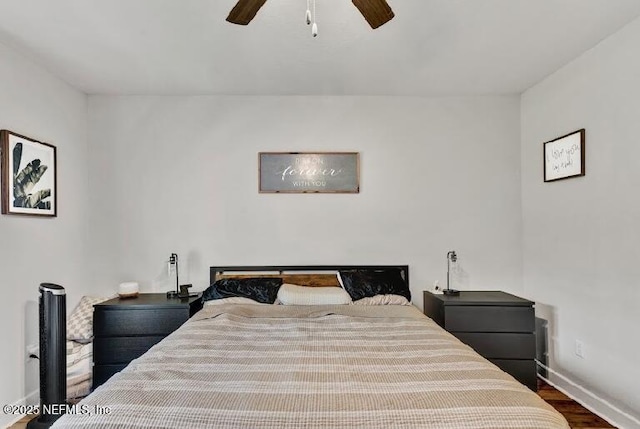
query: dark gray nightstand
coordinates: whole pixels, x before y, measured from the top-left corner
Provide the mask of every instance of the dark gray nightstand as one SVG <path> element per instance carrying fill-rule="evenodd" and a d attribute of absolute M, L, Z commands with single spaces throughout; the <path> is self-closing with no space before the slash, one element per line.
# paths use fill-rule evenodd
<path fill-rule="evenodd" d="M 94 389 L 102 384 L 113 375 L 123 369 L 134 359 L 140 356 L 162 339 L 171 333 L 185 322 L 202 307 L 199 296 L 186 299 L 167 298 L 165 293 L 159 294 L 141 294 L 136 298 L 125 299 L 115 298 L 94 306 L 93 324 L 94 336 L 94 354 L 93 385 Z"/>
<path fill-rule="evenodd" d="M 519 381 L 534 391 L 537 391 L 537 382 L 535 356 L 536 351 L 534 302 L 501 291 L 461 291 L 459 296 L 447 296 L 424 291 L 424 313 L 442 327 Z"/>

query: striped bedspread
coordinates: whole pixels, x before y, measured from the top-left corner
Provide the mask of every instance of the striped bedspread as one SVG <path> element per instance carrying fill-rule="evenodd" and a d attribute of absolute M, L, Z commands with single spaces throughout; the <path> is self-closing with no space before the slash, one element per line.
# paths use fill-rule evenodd
<path fill-rule="evenodd" d="M 534 429 L 569 428 L 564 418 L 537 396 L 442 329 L 412 306 L 313 306 L 309 307 L 229 304 L 207 307 L 81 402 L 85 410 L 108 409 L 109 414 L 65 414 L 53 427 L 60 428 L 295 428 L 529 428 Z"/>

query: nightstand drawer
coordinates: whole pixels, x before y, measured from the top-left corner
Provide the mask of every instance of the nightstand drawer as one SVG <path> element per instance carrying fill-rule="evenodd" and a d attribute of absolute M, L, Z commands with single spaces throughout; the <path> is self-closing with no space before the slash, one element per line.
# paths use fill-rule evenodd
<path fill-rule="evenodd" d="M 535 337 L 533 333 L 529 334 L 519 333 L 470 333 L 450 332 L 463 342 L 471 347 L 484 357 L 488 359 L 535 359 Z"/>
<path fill-rule="evenodd" d="M 106 381 L 112 376 L 126 367 L 129 364 L 121 364 L 119 365 L 94 365 L 93 372 L 93 389 L 95 389 Z"/>
<path fill-rule="evenodd" d="M 95 337 L 94 342 L 94 362 L 97 364 L 120 364 L 127 363 L 139 357 L 143 354 L 150 348 L 164 338 L 164 336 L 151 336 L 147 337 Z"/>
<path fill-rule="evenodd" d="M 147 309 L 143 308 L 137 309 L 112 309 L 104 310 L 97 307 L 94 313 L 94 332 L 95 336 L 114 336 L 118 337 L 123 336 L 165 336 L 171 333 L 189 319 L 189 307 L 181 308 Z"/>
<path fill-rule="evenodd" d="M 535 391 L 537 390 L 537 385 L 536 364 L 534 360 L 521 360 L 499 359 L 488 359 L 505 372 L 512 376 L 521 383 Z"/>
<path fill-rule="evenodd" d="M 445 326 L 448 331 L 461 332 L 523 332 L 530 333 L 535 331 L 535 322 L 534 309 L 530 307 L 508 306 L 448 306 L 444 316 L 445 322 Z"/>

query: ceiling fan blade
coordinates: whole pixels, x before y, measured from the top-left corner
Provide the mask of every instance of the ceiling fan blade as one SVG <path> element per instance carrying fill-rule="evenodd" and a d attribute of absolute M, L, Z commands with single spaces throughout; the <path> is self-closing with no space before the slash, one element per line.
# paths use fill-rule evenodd
<path fill-rule="evenodd" d="M 353 4 L 357 7 L 366 20 L 374 30 L 377 28 L 391 20 L 395 16 L 393 11 L 385 0 L 352 0 Z"/>
<path fill-rule="evenodd" d="M 226 20 L 231 23 L 242 25 L 247 25 L 256 15 L 259 10 L 264 4 L 267 0 L 239 0 L 229 14 Z"/>

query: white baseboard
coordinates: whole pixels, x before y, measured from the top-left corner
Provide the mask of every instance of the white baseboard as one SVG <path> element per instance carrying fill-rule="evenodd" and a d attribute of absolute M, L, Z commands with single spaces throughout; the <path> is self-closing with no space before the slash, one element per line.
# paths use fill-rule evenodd
<path fill-rule="evenodd" d="M 12 406 L 16 406 L 35 405 L 39 403 L 39 390 L 35 390 L 25 397 L 15 402 Z M 7 428 L 21 420 L 26 415 L 12 415 L 0 414 L 0 427 Z"/>
<path fill-rule="evenodd" d="M 546 371 L 548 375 L 546 378 L 538 374 L 538 377 L 568 396 L 595 414 L 599 416 L 614 426 L 620 429 L 640 429 L 640 419 L 623 410 L 609 401 L 592 392 L 578 383 L 573 381 L 564 375 L 546 366 L 540 362 L 536 361 L 538 367 Z"/>

